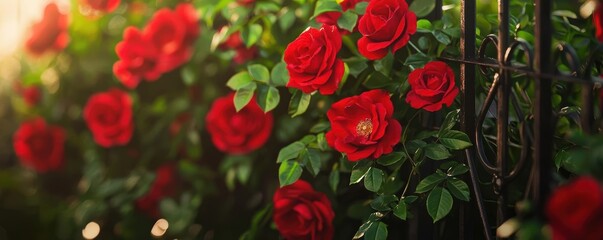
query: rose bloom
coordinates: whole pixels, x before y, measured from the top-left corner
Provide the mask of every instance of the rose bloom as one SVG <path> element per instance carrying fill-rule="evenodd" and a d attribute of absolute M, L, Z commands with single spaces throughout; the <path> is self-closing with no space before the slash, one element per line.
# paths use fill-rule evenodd
<path fill-rule="evenodd" d="M 119 6 L 120 2 L 120 0 L 82 0 L 82 3 L 98 11 L 106 12 L 108 13 L 113 11 Z"/>
<path fill-rule="evenodd" d="M 349 161 L 357 161 L 368 157 L 376 158 L 393 151 L 393 147 L 399 142 L 401 136 L 402 128 L 399 122 L 393 118 L 393 105 L 387 92 L 383 90 L 371 90 L 356 96 L 345 98 L 333 104 L 326 114 L 331 124 L 331 129 L 326 135 L 327 143 L 338 151 L 346 154 Z"/>
<path fill-rule="evenodd" d="M 39 172 L 46 172 L 60 168 L 64 160 L 64 150 L 65 134 L 63 129 L 59 127 L 46 124 L 45 120 L 41 118 L 36 118 L 22 123 L 16 132 L 13 137 L 14 150 L 17 156 L 20 160 L 22 164 Z"/>
<path fill-rule="evenodd" d="M 158 66 L 159 55 L 157 50 L 154 47 L 142 34 L 139 30 L 133 27 L 128 27 L 124 32 L 124 39 L 116 45 L 116 52 L 120 60 L 115 63 L 113 67 L 113 72 L 123 85 L 131 89 L 136 88 L 142 79 L 153 81 L 158 79 L 162 73 Z"/>
<path fill-rule="evenodd" d="M 603 191 L 597 180 L 591 177 L 581 177 L 566 185 L 557 188 L 552 194 L 546 206 L 546 213 L 553 232 L 553 240 L 568 240 L 573 239 L 598 240 L 603 239 Z"/>
<path fill-rule="evenodd" d="M 93 135 L 95 142 L 101 146 L 106 147 L 119 146 L 127 144 L 130 140 L 133 134 L 132 105 L 132 101 L 129 95 L 121 90 L 115 88 L 105 92 L 98 93 L 90 97 L 84 109 L 84 119 Z"/>
<path fill-rule="evenodd" d="M 234 92 L 214 101 L 206 117 L 206 126 L 214 145 L 221 151 L 231 154 L 244 154 L 256 150 L 265 144 L 271 133 L 273 126 L 273 118 L 272 113 L 264 113 L 253 97 L 250 103 L 237 113 L 233 102 Z"/>
<path fill-rule="evenodd" d="M 361 17 L 358 25 L 358 29 L 362 36 L 358 41 L 358 51 L 369 60 L 376 60 L 385 57 L 390 49 L 393 54 L 408 43 L 410 36 L 416 32 L 417 26 L 416 14 L 409 10 L 408 5 L 405 0 L 372 0 L 368 5 L 365 14 Z"/>
<path fill-rule="evenodd" d="M 177 179 L 176 170 L 173 165 L 168 164 L 160 167 L 156 170 L 155 174 L 155 178 L 149 189 L 147 193 L 136 200 L 135 204 L 138 209 L 153 218 L 160 218 L 160 203 L 162 199 L 174 196 L 176 192 L 175 187 L 178 181 Z"/>
<path fill-rule="evenodd" d="M 25 47 L 28 52 L 35 56 L 39 56 L 48 51 L 61 51 L 66 47 L 69 41 L 68 26 L 68 16 L 60 12 L 57 5 L 55 3 L 51 3 L 45 6 L 43 17 L 41 21 L 33 25 L 30 35 L 25 43 Z"/>
<path fill-rule="evenodd" d="M 341 16 L 342 12 L 330 11 L 328 12 L 324 12 L 320 14 L 320 15 L 316 17 L 316 22 L 321 23 L 327 25 L 333 25 L 337 26 L 337 22 Z M 347 10 L 354 9 L 357 3 L 362 2 L 370 2 L 370 0 L 345 0 L 339 3 L 341 7 L 343 12 L 347 11 Z M 349 34 L 349 32 L 344 30 L 344 31 L 341 32 L 344 34 Z"/>
<path fill-rule="evenodd" d="M 41 92 L 39 87 L 34 85 L 27 86 L 23 86 L 20 82 L 15 82 L 14 89 L 15 92 L 21 95 L 26 105 L 30 107 L 38 104 L 41 98 Z"/>
<path fill-rule="evenodd" d="M 593 14 L 592 18 L 596 33 L 596 38 L 597 38 L 599 42 L 603 42 L 603 3 L 600 2 L 602 1 L 597 1 L 597 5 L 593 13 Z"/>
<path fill-rule="evenodd" d="M 290 80 L 286 87 L 296 88 L 306 93 L 310 93 L 318 90 L 321 94 L 326 95 L 333 94 L 337 89 L 343 77 L 344 71 L 344 64 L 342 60 L 337 58 L 337 54 L 341 48 L 342 42 L 341 36 L 336 26 L 324 26 L 319 29 L 310 28 L 302 33 L 300 36 L 288 45 L 284 53 L 284 59 L 290 76 Z"/>
<path fill-rule="evenodd" d="M 334 231 L 333 226 L 333 220 L 335 215 L 330 202 L 324 193 L 315 191 L 310 184 L 302 180 L 299 180 L 292 184 L 281 188 L 276 191 L 273 198 L 274 207 L 273 218 L 279 232 L 285 239 L 292 240 L 329 240 L 333 238 Z"/>
<path fill-rule="evenodd" d="M 444 104 L 445 105 L 450 106 L 459 92 L 459 90 L 455 84 L 455 76 L 453 71 L 446 63 L 438 61 L 428 62 L 423 68 L 416 69 L 408 75 L 408 79 L 411 89 L 406 96 L 406 100 L 414 109 L 423 109 L 430 112 L 434 112 L 440 110 Z"/>
<path fill-rule="evenodd" d="M 199 34 L 198 17 L 195 8 L 190 4 L 184 3 L 178 5 L 174 11 L 165 8 L 160 10 L 155 13 L 150 21 L 143 31 L 143 33 L 147 38 L 157 49 L 160 56 L 159 67 L 164 72 L 171 71 L 189 60 L 192 55 L 194 48 L 193 44 Z"/>

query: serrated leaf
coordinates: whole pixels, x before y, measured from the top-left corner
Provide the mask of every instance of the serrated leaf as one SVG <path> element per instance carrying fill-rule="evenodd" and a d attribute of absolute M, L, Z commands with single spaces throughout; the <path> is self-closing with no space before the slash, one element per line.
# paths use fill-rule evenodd
<path fill-rule="evenodd" d="M 257 99 L 256 99 L 258 104 L 262 110 L 266 113 L 272 110 L 277 107 L 280 101 L 280 96 L 279 91 L 275 87 L 263 85 L 264 86 L 259 87 L 258 90 Z"/>
<path fill-rule="evenodd" d="M 419 183 L 416 188 L 415 193 L 423 193 L 431 190 L 446 179 L 442 176 L 438 174 L 431 174 L 419 182 Z"/>
<path fill-rule="evenodd" d="M 299 91 L 295 91 L 292 97 L 289 105 L 289 109 L 288 113 L 293 117 L 299 116 L 305 112 L 310 104 L 311 96 L 310 94 L 304 94 L 303 92 Z"/>
<path fill-rule="evenodd" d="M 439 139 L 440 143 L 450 149 L 455 150 L 460 150 L 473 146 L 468 136 L 463 132 L 458 131 L 454 130 L 449 130 L 443 132 L 439 134 Z"/>
<path fill-rule="evenodd" d="M 289 75 L 288 71 L 286 67 L 286 63 L 282 62 L 280 62 L 274 66 L 271 73 L 271 84 L 278 87 L 279 86 L 286 86 L 289 80 Z"/>
<path fill-rule="evenodd" d="M 351 11 L 345 11 L 337 21 L 337 25 L 341 28 L 347 30 L 351 32 L 353 31 L 358 19 L 358 15 L 355 13 Z"/>
<path fill-rule="evenodd" d="M 403 200 L 405 199 L 401 199 L 398 204 L 393 210 L 393 213 L 394 215 L 402 220 L 406 220 L 407 218 L 407 206 L 405 201 Z"/>
<path fill-rule="evenodd" d="M 401 152 L 393 152 L 387 155 L 383 156 L 381 156 L 378 160 L 377 158 L 377 163 L 384 166 L 389 166 L 397 163 L 400 161 L 404 162 L 407 158 L 407 156 L 405 153 Z"/>
<path fill-rule="evenodd" d="M 381 222 L 377 222 L 377 223 L 371 225 L 365 234 L 365 239 L 368 240 L 386 240 L 388 235 L 387 225 L 385 223 Z"/>
<path fill-rule="evenodd" d="M 296 181 L 298 180 L 301 175 L 303 170 L 298 162 L 293 160 L 288 160 L 283 162 L 282 162 L 279 168 L 279 179 L 280 187 L 283 187 L 292 184 Z"/>
<path fill-rule="evenodd" d="M 442 145 L 438 144 L 428 144 L 428 145 L 424 147 L 424 150 L 425 156 L 431 159 L 436 160 L 442 160 L 450 158 L 453 155 L 451 155 L 446 147 Z"/>
<path fill-rule="evenodd" d="M 296 159 L 300 155 L 301 151 L 305 149 L 306 146 L 302 142 L 296 141 L 285 147 L 280 150 L 277 159 L 277 163 L 283 162 L 283 161 L 292 159 Z"/>
<path fill-rule="evenodd" d="M 342 12 L 342 9 L 340 5 L 334 0 L 321 0 L 317 2 L 315 9 L 314 14 L 311 18 L 312 19 L 325 12 Z"/>
<path fill-rule="evenodd" d="M 237 90 L 247 85 L 253 81 L 252 77 L 250 76 L 248 72 L 241 72 L 234 75 L 227 81 L 226 85 L 233 90 Z"/>
<path fill-rule="evenodd" d="M 235 108 L 237 112 L 239 111 L 247 105 L 251 100 L 257 87 L 256 83 L 252 82 L 251 82 L 240 88 L 235 92 L 234 99 L 233 98 Z"/>
<path fill-rule="evenodd" d="M 248 71 L 251 77 L 259 82 L 268 83 L 268 82 L 270 78 L 270 73 L 268 69 L 264 66 L 260 64 L 253 64 L 248 66 Z"/>
<path fill-rule="evenodd" d="M 435 187 L 430 193 L 427 199 L 427 203 L 426 204 L 428 213 L 432 218 L 434 223 L 440 220 L 448 214 L 452 208 L 453 200 L 451 195 L 446 189 L 439 187 Z"/>
<path fill-rule="evenodd" d="M 247 48 L 251 47 L 254 44 L 259 40 L 262 34 L 263 29 L 261 25 L 254 23 L 245 28 L 242 28 L 241 33 L 241 37 L 243 42 Z"/>
<path fill-rule="evenodd" d="M 365 177 L 371 166 L 370 162 L 366 160 L 362 161 L 360 161 L 355 164 L 352 169 L 350 179 L 350 185 L 355 184 L 359 182 Z"/>
<path fill-rule="evenodd" d="M 446 186 L 446 187 L 450 192 L 453 196 L 460 200 L 465 201 L 469 201 L 470 199 L 469 187 L 468 186 L 465 182 L 459 179 L 455 178 L 450 178 L 452 179 L 448 179 Z"/>
<path fill-rule="evenodd" d="M 373 192 L 377 192 L 381 187 L 382 184 L 384 180 L 384 172 L 380 169 L 372 167 L 370 167 L 364 179 L 364 185 L 366 189 Z"/>

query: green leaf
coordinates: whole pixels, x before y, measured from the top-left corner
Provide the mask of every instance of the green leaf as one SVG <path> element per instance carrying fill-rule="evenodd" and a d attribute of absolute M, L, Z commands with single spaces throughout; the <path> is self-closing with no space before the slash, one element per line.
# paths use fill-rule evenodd
<path fill-rule="evenodd" d="M 555 165 L 557 169 L 558 170 L 559 170 L 563 163 L 567 161 L 567 159 L 571 158 L 571 156 L 568 152 L 564 150 L 559 150 L 561 151 L 557 152 L 554 158 Z"/>
<path fill-rule="evenodd" d="M 318 133 L 316 137 L 316 142 L 320 150 L 324 151 L 328 149 L 329 149 L 328 144 L 326 140 L 326 136 L 325 133 Z"/>
<path fill-rule="evenodd" d="M 418 54 L 409 55 L 411 56 L 407 57 L 404 63 L 405 66 L 421 67 L 425 65 L 426 63 L 431 61 L 433 59 L 432 58 L 428 56 L 423 54 L 417 53 Z"/>
<path fill-rule="evenodd" d="M 459 120 L 459 117 L 460 109 L 456 110 L 454 110 L 450 112 L 446 115 L 445 119 L 443 122 L 439 132 L 442 132 L 446 130 L 451 130 L 456 124 Z"/>
<path fill-rule="evenodd" d="M 440 187 L 435 187 L 430 193 L 427 199 L 427 203 L 426 204 L 428 213 L 432 218 L 434 223 L 446 216 L 451 210 L 453 204 L 453 200 L 451 194 L 447 190 Z"/>
<path fill-rule="evenodd" d="M 358 15 L 355 13 L 351 11 L 345 11 L 337 21 L 337 25 L 341 28 L 347 30 L 351 32 L 353 31 L 358 19 Z"/>
<path fill-rule="evenodd" d="M 321 121 L 323 122 L 319 122 L 311 127 L 310 132 L 313 133 L 318 133 L 326 131 L 330 126 L 330 122 L 326 121 Z"/>
<path fill-rule="evenodd" d="M 458 131 L 454 130 L 443 131 L 439 136 L 439 139 L 440 143 L 450 149 L 455 150 L 460 150 L 473 146 L 468 136 L 463 132 Z"/>
<path fill-rule="evenodd" d="M 366 189 L 373 192 L 377 192 L 381 187 L 382 184 L 384 180 L 384 172 L 380 169 L 372 167 L 370 167 L 364 178 L 364 185 Z"/>
<path fill-rule="evenodd" d="M 367 7 L 368 6 L 368 2 L 358 2 L 355 6 L 354 11 L 359 15 L 364 15 Z"/>
<path fill-rule="evenodd" d="M 342 9 L 340 5 L 334 0 L 321 0 L 317 2 L 314 14 L 311 18 L 312 19 L 325 12 L 342 12 Z"/>
<path fill-rule="evenodd" d="M 437 136 L 438 131 L 420 131 L 415 137 L 416 140 L 422 140 L 426 139 L 430 137 L 434 137 Z"/>
<path fill-rule="evenodd" d="M 389 195 L 380 195 L 372 201 L 370 205 L 374 209 L 378 211 L 387 211 L 391 210 L 390 204 L 393 203 L 399 199 L 394 195 L 391 195 L 387 194 Z"/>
<path fill-rule="evenodd" d="M 319 153 L 316 149 L 309 148 L 305 151 L 307 151 L 306 155 L 308 159 L 309 166 L 307 166 L 312 174 L 313 176 L 317 176 L 320 171 L 322 164 Z"/>
<path fill-rule="evenodd" d="M 424 149 L 425 156 L 431 159 L 436 160 L 442 160 L 450 158 L 453 155 L 451 155 L 446 147 L 442 145 L 438 144 L 428 144 Z"/>
<path fill-rule="evenodd" d="M 374 67 L 376 71 L 380 72 L 385 76 L 389 76 L 391 71 L 394 60 L 394 53 L 393 55 L 390 51 L 384 58 L 374 61 Z"/>
<path fill-rule="evenodd" d="M 253 80 L 251 76 L 248 72 L 240 72 L 231 77 L 227 82 L 226 85 L 233 90 L 237 90 L 253 82 L 251 81 Z"/>
<path fill-rule="evenodd" d="M 298 180 L 301 175 L 303 170 L 298 162 L 293 160 L 288 160 L 283 162 L 282 162 L 279 168 L 279 179 L 280 187 L 283 187 L 292 184 L 296 181 Z"/>
<path fill-rule="evenodd" d="M 181 76 L 185 85 L 188 86 L 190 86 L 195 83 L 196 79 L 196 74 L 192 67 L 188 66 L 185 67 L 181 69 Z"/>
<path fill-rule="evenodd" d="M 259 40 L 262 34 L 263 29 L 261 25 L 255 23 L 250 25 L 246 28 L 242 28 L 241 33 L 241 37 L 247 48 L 251 47 L 254 44 Z"/>
<path fill-rule="evenodd" d="M 451 40 L 450 36 L 449 36 L 442 31 L 440 30 L 436 30 L 432 32 L 437 41 L 445 45 L 447 45 L 451 44 L 452 40 Z"/>
<path fill-rule="evenodd" d="M 394 215 L 402 220 L 406 220 L 407 218 L 407 206 L 405 201 L 403 200 L 405 199 L 400 199 L 400 200 L 397 206 L 394 207 L 393 212 Z"/>
<path fill-rule="evenodd" d="M 258 88 L 258 92 L 256 100 L 258 104 L 262 109 L 265 113 L 266 113 L 272 110 L 277 107 L 279 102 L 280 102 L 280 95 L 278 89 L 275 88 L 275 87 L 263 85 L 262 86 Z"/>
<path fill-rule="evenodd" d="M 577 14 L 569 10 L 556 10 L 552 12 L 552 15 L 555 16 L 570 18 L 575 19 L 579 18 L 575 15 Z"/>
<path fill-rule="evenodd" d="M 371 74 L 363 84 L 366 87 L 370 89 L 382 88 L 389 85 L 393 83 L 393 81 L 382 73 L 378 71 L 376 71 Z"/>
<path fill-rule="evenodd" d="M 401 152 L 393 152 L 389 154 L 381 157 L 378 160 L 377 158 L 377 163 L 384 166 L 389 166 L 397 163 L 402 160 L 402 162 L 406 161 L 407 157 L 407 156 L 405 153 Z"/>
<path fill-rule="evenodd" d="M 469 187 L 468 186 L 465 182 L 457 178 L 450 178 L 452 179 L 448 179 L 446 186 L 446 187 L 450 192 L 455 197 L 460 200 L 465 201 L 469 201 L 470 199 Z"/>
<path fill-rule="evenodd" d="M 416 188 L 415 192 L 418 193 L 423 193 L 431 190 L 446 179 L 442 176 L 438 174 L 431 174 L 419 182 L 419 183 Z"/>
<path fill-rule="evenodd" d="M 279 26 L 284 32 L 288 30 L 295 22 L 296 17 L 295 16 L 295 11 L 292 9 L 287 9 L 284 13 L 284 14 L 280 16 L 279 21 Z"/>
<path fill-rule="evenodd" d="M 433 28 L 432 24 L 429 20 L 425 19 L 421 19 L 417 21 L 417 32 L 431 33 L 429 32 L 431 32 Z"/>
<path fill-rule="evenodd" d="M 359 182 L 366 176 L 368 172 L 371 167 L 371 163 L 370 160 L 364 160 L 362 161 L 358 161 L 353 167 L 351 172 L 350 181 L 350 185 L 355 184 Z"/>
<path fill-rule="evenodd" d="M 234 99 L 234 103 L 236 111 L 238 112 L 248 104 L 252 98 L 257 87 L 256 83 L 252 82 L 240 88 L 235 92 Z"/>
<path fill-rule="evenodd" d="M 457 176 L 465 173 L 469 170 L 467 166 L 464 164 L 459 164 L 450 168 L 447 172 L 448 175 L 453 176 Z"/>
<path fill-rule="evenodd" d="M 279 152 L 277 159 L 277 163 L 279 163 L 284 161 L 298 158 L 302 150 L 304 150 L 306 146 L 305 145 L 304 143 L 297 141 L 296 141 L 281 149 Z"/>
<path fill-rule="evenodd" d="M 435 0 L 414 0 L 409 7 L 410 10 L 414 12 L 418 19 L 426 16 L 434 10 L 436 4 Z"/>
<path fill-rule="evenodd" d="M 298 90 L 296 90 L 293 95 L 289 104 L 289 109 L 288 113 L 293 117 L 299 116 L 305 112 L 310 104 L 311 96 L 310 94 L 305 94 L 302 92 Z"/>
<path fill-rule="evenodd" d="M 253 64 L 248 66 L 248 71 L 252 78 L 260 82 L 267 83 L 269 82 L 270 76 L 269 70 L 264 66 L 260 64 Z"/>
<path fill-rule="evenodd" d="M 272 70 L 271 75 L 271 84 L 275 86 L 286 86 L 289 80 L 289 75 L 288 71 L 284 62 L 278 62 L 280 63 L 276 64 Z"/>
<path fill-rule="evenodd" d="M 386 240 L 388 235 L 387 225 L 382 222 L 379 222 L 375 224 L 372 224 L 365 234 L 365 239 L 368 240 Z"/>
<path fill-rule="evenodd" d="M 339 184 L 340 180 L 339 168 L 339 164 L 337 163 L 335 163 L 332 168 L 331 172 L 329 176 L 329 184 L 333 192 L 337 192 L 337 188 Z"/>

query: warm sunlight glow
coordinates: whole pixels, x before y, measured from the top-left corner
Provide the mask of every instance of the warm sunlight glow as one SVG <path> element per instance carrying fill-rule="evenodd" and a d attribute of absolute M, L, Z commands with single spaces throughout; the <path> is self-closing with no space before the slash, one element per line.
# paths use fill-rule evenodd
<path fill-rule="evenodd" d="M 82 237 L 83 235 L 84 239 L 88 239 L 88 240 L 96 238 L 99 235 L 100 231 L 100 226 L 98 223 L 94 222 L 89 222 L 82 231 Z"/>

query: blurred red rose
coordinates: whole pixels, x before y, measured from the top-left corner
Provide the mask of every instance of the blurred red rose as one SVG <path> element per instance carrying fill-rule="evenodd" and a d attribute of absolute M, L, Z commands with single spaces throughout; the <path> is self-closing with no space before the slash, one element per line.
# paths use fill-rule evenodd
<path fill-rule="evenodd" d="M 257 57 L 258 55 L 258 47 L 254 46 L 247 48 L 243 42 L 240 36 L 240 32 L 235 32 L 228 37 L 219 47 L 224 50 L 235 50 L 235 55 L 232 60 L 237 64 L 242 64 L 248 61 Z"/>
<path fill-rule="evenodd" d="M 455 76 L 453 71 L 446 63 L 438 61 L 433 61 L 428 63 L 422 68 L 416 69 L 409 74 L 408 79 L 411 89 L 407 94 L 406 98 L 406 102 L 416 109 L 423 109 L 430 112 L 434 112 L 440 110 L 443 105 L 450 106 L 459 92 L 459 90 L 455 84 Z"/>
<path fill-rule="evenodd" d="M 118 146 L 127 144 L 131 139 L 133 131 L 132 108 L 132 101 L 129 95 L 121 90 L 115 88 L 105 92 L 95 94 L 90 97 L 84 109 L 84 119 L 93 135 L 95 142 L 101 146 L 106 147 Z"/>
<path fill-rule="evenodd" d="M 318 16 L 316 18 L 316 22 L 321 23 L 327 25 L 333 25 L 338 26 L 337 23 L 343 12 L 348 11 L 346 10 L 354 9 L 357 3 L 362 2 L 370 2 L 370 0 L 345 0 L 340 3 L 341 9 L 342 7 L 342 12 L 331 11 L 322 13 Z M 348 30 L 344 30 L 340 32 L 344 33 L 342 34 L 349 34 Z M 360 17 L 362 16 L 361 14 Z"/>
<path fill-rule="evenodd" d="M 597 38 L 599 42 L 603 42 L 603 3 L 600 2 L 602 1 L 597 1 L 597 5 L 593 13 L 593 23 L 595 27 L 596 34 L 596 38 Z"/>
<path fill-rule="evenodd" d="M 33 106 L 37 104 L 40 100 L 41 98 L 41 94 L 40 89 L 36 86 L 28 86 L 23 88 L 21 93 L 25 102 L 28 106 Z"/>
<path fill-rule="evenodd" d="M 302 180 L 299 180 L 292 184 L 281 188 L 276 191 L 273 198 L 274 207 L 273 218 L 277 228 L 280 233 L 285 239 L 292 240 L 300 240 L 304 239 L 319 240 L 328 240 L 332 239 L 334 234 L 333 221 L 335 215 L 330 202 L 324 193 L 315 191 L 310 184 Z"/>
<path fill-rule="evenodd" d="M 55 3 L 51 3 L 45 6 L 43 17 L 41 21 L 34 24 L 31 30 L 31 34 L 25 44 L 26 50 L 34 56 L 38 56 L 48 51 L 60 51 L 66 47 L 69 41 L 68 29 L 68 16 L 60 12 L 57 5 Z"/>
<path fill-rule="evenodd" d="M 107 12 L 111 12 L 115 10 L 119 5 L 120 4 L 120 0 L 82 0 L 83 3 L 88 6 L 98 11 Z"/>
<path fill-rule="evenodd" d="M 149 189 L 147 193 L 136 200 L 135 204 L 138 209 L 153 218 L 160 218 L 160 203 L 162 199 L 174 196 L 176 192 L 177 176 L 176 169 L 172 164 L 167 164 L 157 168 L 155 174 L 155 178 Z"/>
<path fill-rule="evenodd" d="M 553 230 L 553 240 L 559 240 L 579 239 L 598 240 L 603 239 L 603 190 L 595 178 L 589 177 L 581 177 L 566 185 L 557 188 L 552 194 L 546 206 L 546 213 L 550 224 Z"/>
<path fill-rule="evenodd" d="M 61 166 L 64 160 L 64 150 L 65 134 L 63 129 L 59 127 L 46 124 L 45 120 L 41 118 L 38 118 L 22 123 L 16 132 L 13 137 L 14 150 L 17 156 L 20 160 L 22 164 L 39 172 L 45 172 L 57 169 Z"/>
<path fill-rule="evenodd" d="M 115 63 L 113 67 L 114 73 L 123 85 L 131 89 L 135 88 L 143 78 L 150 81 L 156 80 L 161 76 L 162 72 L 158 66 L 159 56 L 158 52 L 152 44 L 143 36 L 139 30 L 133 27 L 127 27 L 124 32 L 124 39 L 116 45 L 116 52 L 120 60 Z"/>
<path fill-rule="evenodd" d="M 160 60 L 159 68 L 164 72 L 170 71 L 178 67 L 190 59 L 194 49 L 193 44 L 199 33 L 198 17 L 195 8 L 190 4 L 185 3 L 178 5 L 174 11 L 167 9 L 162 9 L 156 12 L 143 31 L 145 36 L 155 47 L 158 51 Z"/>
<path fill-rule="evenodd" d="M 349 161 L 357 161 L 368 157 L 376 158 L 393 151 L 393 147 L 399 142 L 401 136 L 402 128 L 399 122 L 393 118 L 393 105 L 387 92 L 383 90 L 371 90 L 356 96 L 345 98 L 333 104 L 326 114 L 331 124 L 331 129 L 326 135 L 327 143 L 338 151 L 346 154 Z"/>
<path fill-rule="evenodd" d="M 219 150 L 232 154 L 244 154 L 256 150 L 265 144 L 271 133 L 273 125 L 273 118 L 272 113 L 264 113 L 253 98 L 250 103 L 237 113 L 233 102 L 234 92 L 214 101 L 206 117 L 206 125 L 213 143 Z"/>
<path fill-rule="evenodd" d="M 317 90 L 324 95 L 333 94 L 338 88 L 344 73 L 344 62 L 336 57 L 342 45 L 342 38 L 336 26 L 324 26 L 319 29 L 311 28 L 305 31 L 296 39 L 288 45 L 284 53 L 284 59 L 290 76 L 290 80 L 286 87 L 296 88 L 306 93 L 310 93 Z"/>
<path fill-rule="evenodd" d="M 365 14 L 361 17 L 357 28 L 363 37 L 358 40 L 358 51 L 369 60 L 376 60 L 385 57 L 390 49 L 393 54 L 408 43 L 411 35 L 415 33 L 417 28 L 417 23 L 416 16 L 413 12 L 409 10 L 408 5 L 405 0 L 372 0 L 368 5 Z"/>

